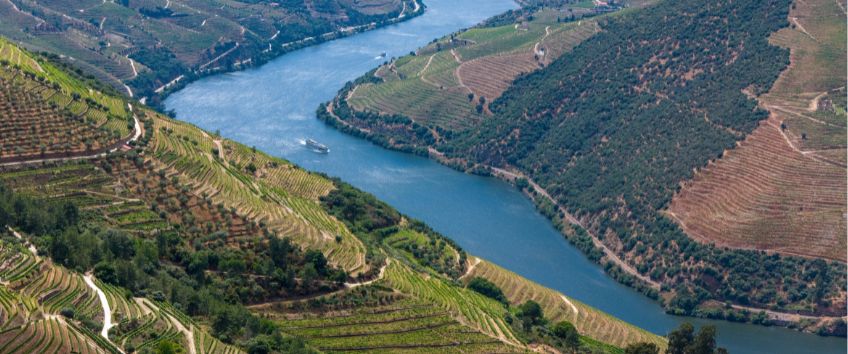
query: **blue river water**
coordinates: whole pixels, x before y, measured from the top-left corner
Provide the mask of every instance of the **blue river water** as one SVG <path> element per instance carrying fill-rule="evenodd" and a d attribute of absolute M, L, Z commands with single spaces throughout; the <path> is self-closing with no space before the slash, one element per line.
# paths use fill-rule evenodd
<path fill-rule="evenodd" d="M 171 95 L 165 102 L 167 109 L 175 110 L 179 118 L 211 131 L 219 130 L 223 136 L 287 159 L 305 168 L 339 177 L 389 203 L 404 213 L 424 221 L 440 232 L 455 240 L 470 253 L 487 259 L 530 279 L 662 336 L 685 320 L 697 325 L 712 324 L 718 326 L 718 342 L 732 353 L 845 353 L 846 341 L 842 338 L 825 338 L 786 329 L 668 316 L 657 303 L 614 281 L 567 242 L 521 193 L 508 184 L 495 179 L 464 174 L 424 158 L 388 150 L 330 128 L 314 117 L 318 104 L 330 100 L 343 85 L 382 63 L 381 53 L 386 52 L 388 57 L 402 56 L 436 38 L 480 22 L 484 19 L 517 7 L 512 0 L 426 0 L 427 13 L 409 21 L 288 53 L 258 68 L 213 76 L 198 81 Z M 303 145 L 308 137 L 330 146 L 330 154 L 316 154 Z"/>

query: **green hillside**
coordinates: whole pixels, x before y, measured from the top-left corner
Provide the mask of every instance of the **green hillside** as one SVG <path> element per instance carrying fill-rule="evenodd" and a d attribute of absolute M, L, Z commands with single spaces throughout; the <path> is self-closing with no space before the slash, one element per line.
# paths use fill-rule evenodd
<path fill-rule="evenodd" d="M 112 1 L 90 0 L 40 2 L 23 0 L 12 0 L 0 5 L 0 34 L 35 51 L 44 51 L 69 58 L 86 72 L 132 96 L 157 98 L 166 85 L 208 71 L 226 70 L 256 64 L 296 48 L 342 35 L 410 18 L 424 12 L 420 0 L 335 0 L 315 2 L 293 1 L 237 1 L 215 0 L 185 1 L 157 0 L 126 0 Z"/>
<path fill-rule="evenodd" d="M 600 31 L 542 68 L 520 76 L 494 100 L 485 102 L 476 121 L 457 108 L 447 108 L 442 116 L 430 112 L 422 118 L 418 105 L 401 105 L 433 99 L 449 102 L 474 100 L 477 96 L 443 91 L 433 94 L 411 89 L 414 85 L 424 87 L 422 74 L 396 82 L 383 67 L 345 87 L 334 100 L 317 111 L 331 125 L 392 148 L 430 156 L 459 169 L 475 173 L 496 175 L 516 182 L 563 231 L 571 241 L 622 283 L 630 285 L 663 302 L 669 312 L 762 323 L 774 316 L 749 312 L 766 309 L 810 316 L 796 325 L 826 332 L 844 315 L 845 263 L 758 251 L 759 242 L 736 249 L 714 245 L 714 241 L 690 238 L 666 212 L 674 194 L 702 168 L 725 155 L 769 116 L 751 97 L 767 93 L 789 62 L 789 51 L 769 43 L 771 35 L 788 26 L 790 2 L 786 1 L 714 1 L 690 2 L 663 1 L 642 9 L 630 9 L 595 19 Z M 528 24 L 522 18 L 505 19 L 513 21 L 494 29 L 473 29 L 449 38 L 478 38 L 487 31 L 511 31 Z M 835 50 L 822 44 L 826 68 L 840 66 Z M 397 71 L 422 59 L 417 55 L 396 60 Z M 499 36 L 488 47 L 508 46 L 512 37 Z M 836 36 L 825 39 L 837 43 L 839 32 L 834 27 L 819 33 Z M 745 188 L 757 190 L 761 178 L 746 182 Z M 761 207 L 773 212 L 778 208 L 770 198 Z M 791 124 L 808 126 L 815 125 L 802 118 Z M 791 185 L 776 181 L 776 193 Z M 734 215 L 718 214 L 714 218 L 734 220 Z M 785 191 L 786 199 L 803 192 Z M 840 162 L 824 152 L 822 159 Z M 815 143 L 804 134 L 798 141 Z M 711 183 L 727 183 L 727 175 Z M 844 215 L 843 208 L 826 215 Z M 828 183 L 845 184 L 827 176 Z M 825 93 L 817 97 L 831 103 Z M 439 62 L 436 54 L 430 65 Z"/>
<path fill-rule="evenodd" d="M 1 353 L 49 351 L 99 353 L 166 351 L 172 349 L 190 353 L 357 351 L 386 352 L 526 352 L 537 343 L 568 351 L 577 347 L 598 352 L 620 352 L 623 346 L 645 341 L 664 347 L 665 339 L 581 305 L 582 315 L 567 319 L 550 306 L 529 314 L 523 297 L 499 301 L 464 283 L 476 260 L 449 239 L 353 187 L 189 125 L 94 88 L 84 77 L 66 73 L 60 65 L 3 41 L 10 63 L 2 67 L 7 92 L 20 93 L 0 97 L 0 118 L 9 120 L 20 103 L 38 102 L 48 108 L 32 111 L 34 123 L 0 136 L 1 144 L 40 137 L 41 117 L 47 114 L 63 117 L 47 97 L 71 96 L 70 100 L 104 112 L 126 106 L 123 130 L 109 150 L 83 149 L 54 156 L 0 155 L 0 257 Z M 576 341 L 566 341 L 549 330 L 563 319 L 574 322 Z M 75 133 L 84 137 L 102 130 L 98 125 L 70 119 Z M 513 274 L 510 282 L 537 289 L 545 289 Z M 507 271 L 497 268 L 480 277 L 496 279 Z"/>

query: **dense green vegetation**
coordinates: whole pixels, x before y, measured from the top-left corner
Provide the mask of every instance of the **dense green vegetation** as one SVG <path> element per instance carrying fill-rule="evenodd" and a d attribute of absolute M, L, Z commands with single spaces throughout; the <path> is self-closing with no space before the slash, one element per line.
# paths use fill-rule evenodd
<path fill-rule="evenodd" d="M 54 53 L 79 66 L 88 74 L 124 92 L 158 101 L 159 88 L 183 74 L 185 81 L 209 71 L 229 70 L 259 64 L 288 51 L 341 36 L 411 18 L 424 12 L 424 6 L 411 0 L 395 1 L 360 1 L 334 0 L 310 2 L 298 1 L 236 1 L 207 0 L 186 2 L 114 1 L 81 0 L 50 2 L 17 1 L 0 16 L 0 34 L 19 42 L 31 49 Z"/>
<path fill-rule="evenodd" d="M 311 251 L 302 252 L 286 239 L 269 238 L 269 248 L 261 250 L 243 250 L 228 248 L 206 248 L 198 250 L 184 244 L 177 233 L 158 233 L 153 240 L 138 239 L 120 231 L 100 228 L 85 222 L 77 206 L 69 202 L 52 203 L 20 195 L 0 185 L 0 222 L 34 235 L 33 242 L 57 263 L 81 272 L 92 269 L 98 279 L 127 289 L 138 296 L 147 296 L 157 301 L 167 301 L 192 316 L 202 316 L 210 319 L 213 334 L 227 342 L 237 342 L 247 346 L 257 342 L 278 344 L 277 350 L 302 346 L 292 339 L 268 341 L 279 336 L 277 327 L 249 312 L 241 305 L 278 296 L 280 290 L 317 291 L 305 287 L 315 287 L 319 280 L 339 273 L 327 265 L 322 253 Z M 268 277 L 269 282 L 256 282 L 256 276 Z M 297 273 L 301 281 L 294 281 Z"/>
<path fill-rule="evenodd" d="M 464 270 L 467 256 L 464 250 L 453 241 L 436 232 L 424 223 L 404 216 L 390 206 L 380 201 L 370 194 L 361 191 L 337 179 L 333 179 L 337 188 L 321 199 L 322 206 L 332 215 L 343 221 L 349 229 L 369 246 L 367 257 L 373 260 L 383 257 L 382 252 L 389 252 L 408 260 L 417 266 L 431 269 L 454 278 L 459 277 Z M 380 251 L 385 245 L 389 248 Z"/>
<path fill-rule="evenodd" d="M 763 322 L 751 313 L 714 305 L 710 299 L 742 305 L 813 314 L 840 315 L 844 313 L 845 270 L 842 263 L 742 250 L 732 250 L 692 241 L 664 212 L 680 182 L 691 178 L 695 170 L 718 158 L 757 126 L 768 115 L 741 91 L 756 95 L 767 92 L 788 61 L 788 51 L 768 44 L 768 36 L 788 24 L 789 0 L 775 1 L 740 1 L 662 2 L 645 9 L 599 19 L 602 30 L 547 67 L 519 77 L 503 95 L 489 104 L 493 115 L 471 129 L 448 130 L 435 145 L 408 134 L 398 138 L 395 131 L 370 130 L 369 137 L 378 142 L 394 139 L 407 145 L 384 145 L 424 154 L 431 147 L 446 155 L 438 159 L 467 171 L 480 171 L 492 166 L 517 169 L 525 173 L 588 228 L 566 228 L 569 238 L 622 282 L 641 288 L 655 298 L 666 294 L 666 307 L 673 313 L 743 321 Z M 656 290 L 620 269 L 594 246 L 587 230 L 642 274 L 662 285 Z M 543 200 L 539 204 L 554 221 L 565 223 L 565 215 Z M 337 122 L 347 130 L 358 130 Z"/>
<path fill-rule="evenodd" d="M 493 283 L 484 278 L 480 277 L 475 277 L 470 280 L 466 286 L 470 289 L 475 291 L 481 294 L 496 300 L 507 305 L 508 305 L 508 301 L 502 290 Z"/>
<path fill-rule="evenodd" d="M 788 1 L 752 2 L 719 2 L 698 5 L 664 2 L 650 9 L 610 19 L 601 34 L 588 40 L 564 60 L 520 79 L 491 106 L 495 116 L 480 128 L 438 148 L 449 154 L 496 166 L 515 166 L 526 172 L 572 212 L 591 221 L 592 229 L 611 244 L 622 243 L 619 253 L 639 265 L 639 271 L 664 284 L 677 295 L 668 304 L 676 313 L 693 314 L 698 304 L 708 299 L 719 299 L 746 305 L 783 308 L 802 308 L 815 313 L 842 313 L 845 305 L 831 302 L 844 285 L 844 270 L 823 261 L 773 255 L 750 251 L 732 251 L 695 243 L 661 212 L 682 180 L 692 177 L 693 170 L 720 156 L 767 115 L 741 93 L 746 87 L 755 93 L 765 92 L 787 63 L 787 51 L 768 44 L 766 36 L 786 25 Z M 816 291 L 804 290 L 816 278 Z"/>

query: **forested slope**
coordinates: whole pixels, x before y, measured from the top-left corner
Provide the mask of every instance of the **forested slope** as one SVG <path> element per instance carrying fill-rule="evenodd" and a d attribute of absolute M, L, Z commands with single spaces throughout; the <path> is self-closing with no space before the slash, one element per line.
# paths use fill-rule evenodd
<path fill-rule="evenodd" d="M 568 237 L 618 279 L 664 301 L 671 312 L 759 322 L 769 316 L 734 310 L 721 301 L 742 308 L 766 309 L 824 317 L 818 325 L 833 329 L 830 321 L 845 314 L 845 263 L 720 247 L 692 240 L 666 213 L 673 196 L 699 169 L 722 157 L 769 117 L 754 98 L 768 92 L 789 62 L 789 50 L 768 43 L 774 33 L 789 26 L 790 0 L 772 1 L 663 1 L 644 9 L 625 12 L 598 20 L 601 31 L 542 69 L 519 77 L 499 98 L 488 105 L 491 113 L 470 129 L 450 129 L 450 121 L 430 129 L 426 121 L 408 120 L 401 111 L 390 116 L 352 110 L 345 104 L 345 95 L 357 84 L 381 80 L 367 76 L 342 90 L 329 107 L 338 109 L 325 113 L 322 106 L 318 115 L 334 125 L 387 146 L 431 156 L 466 171 L 496 174 L 515 181 L 538 201 L 542 210 L 563 228 Z M 549 203 L 550 196 L 563 210 Z M 360 124 L 383 119 L 385 123 Z M 771 315 L 782 319 L 799 317 Z"/>
<path fill-rule="evenodd" d="M 99 0 L 54 1 L 9 0 L 0 4 L 0 34 L 24 44 L 31 49 L 71 57 L 82 70 L 109 84 L 126 91 L 130 96 L 151 97 L 161 92 L 167 84 L 210 70 L 225 70 L 256 64 L 293 49 L 363 29 L 410 18 L 423 12 L 424 7 L 420 0 L 335 0 L 315 2 L 296 1 L 142 0 L 103 1 Z"/>
<path fill-rule="evenodd" d="M 528 174 L 600 236 L 605 244 L 648 276 L 664 284 L 663 292 L 672 295 L 670 306 L 688 314 L 706 299 L 717 299 L 745 305 L 802 310 L 809 313 L 844 315 L 844 267 L 824 262 L 745 251 L 733 251 L 695 243 L 661 212 L 669 203 L 680 182 L 692 177 L 694 170 L 719 157 L 758 125 L 768 114 L 742 92 L 765 93 L 788 62 L 788 51 L 768 44 L 768 35 L 787 25 L 789 1 L 728 1 L 676 2 L 666 1 L 646 10 L 613 19 L 603 25 L 603 32 L 587 41 L 568 56 L 545 69 L 517 80 L 492 106 L 494 116 L 475 131 L 440 147 L 445 153 L 496 166 L 515 166 Z M 803 291 L 814 278 L 816 291 L 800 298 L 791 294 Z"/>

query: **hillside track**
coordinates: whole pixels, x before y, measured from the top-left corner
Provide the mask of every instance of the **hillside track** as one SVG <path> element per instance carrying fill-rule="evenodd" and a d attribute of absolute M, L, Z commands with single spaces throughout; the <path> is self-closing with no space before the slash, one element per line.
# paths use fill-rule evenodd
<path fill-rule="evenodd" d="M 676 193 L 666 213 L 694 240 L 723 247 L 769 251 L 790 255 L 846 262 L 846 223 L 848 192 L 846 184 L 846 132 L 844 112 L 825 107 L 821 101 L 835 97 L 844 96 L 844 80 L 833 80 L 834 72 L 845 72 L 844 27 L 844 12 L 839 1 L 827 0 L 798 1 L 789 14 L 789 20 L 795 28 L 785 28 L 771 35 L 772 44 L 790 48 L 790 65 L 784 70 L 768 93 L 749 97 L 758 101 L 760 107 L 770 112 L 769 117 L 733 149 L 725 152 L 722 157 L 696 172 L 692 180 L 684 182 L 680 191 Z"/>

